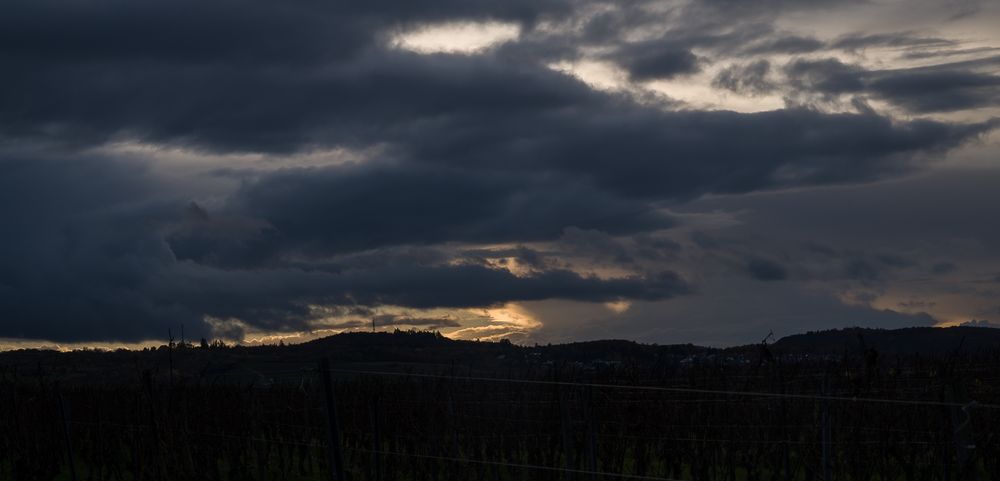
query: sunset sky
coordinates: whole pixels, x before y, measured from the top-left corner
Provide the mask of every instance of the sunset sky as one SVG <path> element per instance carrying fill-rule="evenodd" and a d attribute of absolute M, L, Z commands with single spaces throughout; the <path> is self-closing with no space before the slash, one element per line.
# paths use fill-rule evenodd
<path fill-rule="evenodd" d="M 3 4 L 0 20 L 0 346 L 109 346 L 164 342 L 168 333 L 245 342 L 293 342 L 353 329 L 436 329 L 453 338 L 539 343 L 614 338 L 660 343 L 741 344 L 794 333 L 847 326 L 896 327 L 1000 322 L 1000 2 L 971 0 L 801 0 L 601 1 L 579 0 L 164 1 L 13 0 Z"/>

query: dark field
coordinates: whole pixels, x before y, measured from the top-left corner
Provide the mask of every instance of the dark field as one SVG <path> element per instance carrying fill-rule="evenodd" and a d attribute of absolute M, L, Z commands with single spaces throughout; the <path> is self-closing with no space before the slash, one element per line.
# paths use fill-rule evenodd
<path fill-rule="evenodd" d="M 627 343 L 523 348 L 503 343 L 456 343 L 427 334 L 402 334 L 355 337 L 319 344 L 278 348 L 167 348 L 146 352 L 56 354 L 40 352 L 3 353 L 0 360 L 0 480 L 155 480 L 159 479 L 286 480 L 329 479 L 342 469 L 345 480 L 463 479 L 514 480 L 676 479 L 681 480 L 1000 480 L 1000 349 L 925 355 L 880 353 L 874 348 L 808 356 L 758 346 L 722 351 L 690 346 L 644 346 Z M 321 358 L 333 358 L 329 371 L 320 368 Z M 333 427 L 328 423 L 331 401 L 336 413 Z M 368 363 L 354 356 L 368 352 Z"/>

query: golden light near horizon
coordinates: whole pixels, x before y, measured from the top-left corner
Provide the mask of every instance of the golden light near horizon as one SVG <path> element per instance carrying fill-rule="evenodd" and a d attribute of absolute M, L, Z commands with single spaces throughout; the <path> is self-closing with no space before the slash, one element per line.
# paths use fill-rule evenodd
<path fill-rule="evenodd" d="M 470 309 L 465 311 L 472 316 L 479 316 L 481 320 L 476 325 L 442 333 L 447 337 L 454 339 L 465 340 L 477 339 L 486 341 L 497 340 L 514 336 L 523 336 L 541 328 L 543 324 L 529 312 L 516 303 L 508 303 L 501 307 L 482 309 Z"/>
<path fill-rule="evenodd" d="M 29 350 L 33 349 L 66 352 L 82 350 L 90 350 L 113 351 L 121 349 L 130 350 L 141 350 L 147 348 L 156 348 L 167 343 L 166 339 L 159 341 L 113 342 L 114 341 L 104 342 L 85 341 L 77 342 L 52 342 L 41 340 L 30 340 L 11 338 L 0 338 L 0 351 L 20 350 L 22 349 Z"/>
<path fill-rule="evenodd" d="M 631 308 L 632 302 L 627 300 L 618 300 L 620 301 L 607 302 L 603 304 L 611 311 L 616 314 L 623 314 Z"/>

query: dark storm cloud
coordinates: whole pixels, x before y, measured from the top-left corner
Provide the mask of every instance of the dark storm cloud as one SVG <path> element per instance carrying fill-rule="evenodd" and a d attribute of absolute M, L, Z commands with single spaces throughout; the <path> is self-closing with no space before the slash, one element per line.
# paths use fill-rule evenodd
<path fill-rule="evenodd" d="M 610 51 L 600 57 L 619 65 L 629 73 L 632 79 L 640 81 L 661 78 L 668 78 L 694 73 L 722 59 L 746 59 L 755 55 L 808 53 L 828 49 L 827 44 L 819 39 L 778 29 L 774 22 L 776 10 L 759 2 L 736 2 L 740 5 L 723 5 L 700 1 L 666 9 L 652 2 L 646 9 L 632 8 L 609 9 L 588 18 L 581 31 L 545 37 L 545 41 L 533 40 L 530 45 L 550 53 L 553 48 L 560 49 L 565 57 L 573 58 L 580 54 L 581 46 L 595 46 Z M 638 41 L 624 41 L 636 31 L 662 32 L 655 38 Z M 805 6 L 800 2 L 791 2 L 796 6 Z"/>
<path fill-rule="evenodd" d="M 195 204 L 185 204 L 146 170 L 131 164 L 82 154 L 65 157 L 27 156 L 5 153 L 0 159 L 5 175 L 0 178 L 0 209 L 8 234 L 0 242 L 0 309 L 5 313 L 0 336 L 72 341 L 112 339 L 137 340 L 162 337 L 166 330 L 183 324 L 193 336 L 210 335 L 213 328 L 204 318 L 239 319 L 254 329 L 305 330 L 316 317 L 313 306 L 374 306 L 389 304 L 407 307 L 487 307 L 512 301 L 560 298 L 597 302 L 621 299 L 663 299 L 690 292 L 692 288 L 676 274 L 664 271 L 646 276 L 600 279 L 560 269 L 542 269 L 521 278 L 509 272 L 480 265 L 450 263 L 450 255 L 430 251 L 374 252 L 329 260 L 304 257 L 287 238 L 268 223 L 247 217 L 216 215 Z M 290 228 L 289 235 L 301 234 Z"/>
<path fill-rule="evenodd" d="M 165 237 L 171 251 L 178 260 L 186 260 L 227 269 L 234 269 L 252 267 L 262 267 L 279 261 L 283 240 L 281 233 L 268 223 L 248 218 L 232 217 L 216 218 L 196 203 L 192 203 L 186 208 L 182 219 L 169 228 Z"/>
<path fill-rule="evenodd" d="M 576 256 L 583 256 L 591 259 L 609 261 L 618 264 L 628 264 L 634 261 L 627 249 L 620 241 L 601 231 L 580 229 L 575 227 L 567 228 L 560 239 L 560 247 L 569 254 Z"/>
<path fill-rule="evenodd" d="M 921 261 L 912 257 L 898 254 L 873 252 L 862 250 L 853 249 L 840 252 L 833 255 L 822 253 L 820 257 L 805 255 L 799 260 L 798 270 L 802 276 L 818 280 L 833 281 L 845 280 L 858 282 L 863 285 L 873 285 L 884 282 L 909 269 L 919 267 Z"/>
<path fill-rule="evenodd" d="M 931 266 L 930 271 L 934 274 L 942 275 L 943 274 L 947 274 L 955 271 L 958 267 L 954 262 L 946 261 L 942 261 L 936 263 Z"/>
<path fill-rule="evenodd" d="M 776 8 L 781 9 L 785 8 L 802 9 L 820 9 L 834 6 L 838 6 L 862 3 L 867 0 L 748 0 L 702 0 L 702 4 L 728 9 L 735 8 L 754 8 L 763 9 Z"/>
<path fill-rule="evenodd" d="M 421 163 L 473 166 L 480 169 L 514 171 L 557 171 L 587 178 L 602 188 L 620 195 L 677 200 L 708 193 L 729 193 L 803 185 L 869 180 L 907 168 L 907 159 L 918 153 L 951 148 L 994 127 L 990 124 L 952 124 L 930 121 L 897 122 L 874 114 L 824 114 L 814 110 L 798 109 L 746 114 L 722 111 L 680 111 L 668 112 L 613 98 L 603 98 L 592 104 L 582 103 L 575 108 L 535 111 L 518 115 L 492 115 L 489 122 L 475 123 L 468 117 L 443 118 L 435 125 L 399 139 L 399 145 L 409 146 L 408 158 Z"/>
<path fill-rule="evenodd" d="M 855 246 L 854 242 L 845 242 L 852 248 L 836 248 L 823 242 L 813 240 L 785 242 L 797 238 L 788 233 L 776 235 L 764 228 L 758 229 L 757 222 L 748 222 L 735 225 L 712 237 L 701 231 L 694 231 L 690 237 L 695 246 L 693 250 L 700 253 L 696 262 L 718 264 L 728 272 L 759 281 L 774 281 L 790 279 L 798 281 L 860 285 L 868 287 L 884 285 L 888 281 L 915 274 L 922 275 L 928 272 L 943 274 L 955 265 L 947 262 L 933 263 L 927 261 L 923 252 L 913 250 L 903 253 L 880 249 Z M 796 211 L 795 207 L 769 205 L 761 209 L 772 212 L 764 216 L 780 216 L 787 212 Z M 826 224 L 835 226 L 850 225 L 854 219 L 841 219 L 830 217 L 823 220 Z M 838 242 L 844 241 L 825 231 L 822 236 Z M 779 223 L 770 225 L 777 230 Z M 795 235 L 803 235 L 799 230 Z M 810 232 L 804 229 L 806 236 Z"/>
<path fill-rule="evenodd" d="M 728 346 L 756 342 L 772 332 L 778 337 L 807 331 L 859 326 L 887 329 L 934 325 L 934 318 L 924 313 L 912 314 L 874 308 L 857 304 L 847 304 L 829 292 L 793 282 L 761 282 L 746 276 L 734 276 L 707 280 L 697 296 L 685 296 L 660 303 L 634 303 L 625 314 L 593 314 L 585 321 L 565 303 L 528 307 L 539 317 L 555 320 L 544 325 L 537 335 L 543 343 L 546 337 L 554 342 L 567 336 L 561 330 L 570 330 L 573 340 L 607 338 L 611 335 L 651 342 L 674 342 L 684 339 L 700 345 Z M 687 322 L 665 322 L 664 319 L 683 319 Z"/>
<path fill-rule="evenodd" d="M 260 151 L 285 152 L 339 144 L 367 144 L 406 134 L 421 135 L 419 118 L 431 122 L 435 117 L 473 119 L 491 115 L 510 116 L 529 110 L 543 110 L 592 103 L 593 96 L 584 84 L 542 68 L 519 68 L 496 60 L 445 55 L 425 56 L 402 52 L 382 52 L 365 55 L 350 62 L 282 68 L 252 62 L 242 63 L 224 57 L 203 65 L 174 64 L 160 60 L 140 67 L 124 61 L 96 67 L 88 63 L 43 63 L 17 70 L 18 74 L 4 77 L 0 126 L 7 135 L 45 137 L 56 126 L 63 142 L 100 143 L 115 136 L 221 151 Z M 73 89 L 66 88 L 66 79 L 73 79 Z"/>
<path fill-rule="evenodd" d="M 892 33 L 868 34 L 854 34 L 842 36 L 829 43 L 832 48 L 848 50 L 855 50 L 873 47 L 947 47 L 955 45 L 954 41 L 941 38 L 924 36 L 914 32 L 894 32 Z"/>
<path fill-rule="evenodd" d="M 914 112 L 943 112 L 970 109 L 1000 104 L 1000 76 L 967 71 L 915 71 L 877 76 L 869 82 L 869 88 L 877 95 Z"/>
<path fill-rule="evenodd" d="M 940 49 L 925 51 L 915 51 L 903 53 L 900 58 L 912 60 L 928 59 L 940 57 L 946 57 L 985 54 L 988 53 L 995 54 L 1000 48 L 990 47 L 982 47 L 978 48 L 972 48 Z"/>
<path fill-rule="evenodd" d="M 506 20 L 529 24 L 546 14 L 565 13 L 574 3 L 559 0 L 514 2 L 448 1 L 419 6 L 406 2 L 381 1 L 362 4 L 300 0 L 289 2 L 107 2 L 94 5 L 60 1 L 13 2 L 0 20 L 0 54 L 9 72 L 0 81 L 0 127 L 5 135 L 46 135 L 58 127 L 60 140 L 99 143 L 114 135 L 235 150 L 286 150 L 317 141 L 315 132 L 351 120 L 333 115 L 334 110 L 348 117 L 363 110 L 379 116 L 377 99 L 402 84 L 413 89 L 407 107 L 417 99 L 429 97 L 431 105 L 448 98 L 440 93 L 428 95 L 420 93 L 420 80 L 392 70 L 391 65 L 408 59 L 378 57 L 373 63 L 349 69 L 344 65 L 362 52 L 381 51 L 384 35 L 392 29 L 445 20 Z M 483 77 L 467 82 L 488 89 L 488 71 Z M 463 83 L 461 72 L 451 71 L 440 78 L 456 75 L 455 85 Z M 507 100 L 500 92 L 493 100 L 501 104 Z M 402 70 L 414 68 L 412 60 Z M 444 66 L 424 65 L 425 70 Z M 386 98 L 386 105 L 399 100 Z"/>
<path fill-rule="evenodd" d="M 226 0 L 206 2 L 190 0 L 135 2 L 121 0 L 82 3 L 70 0 L 16 0 L 8 3 L 0 23 L 0 50 L 6 58 L 30 61 L 44 59 L 74 63 L 128 61 L 140 62 L 138 66 L 159 61 L 173 62 L 177 66 L 219 62 L 222 58 L 234 63 L 315 64 L 340 59 L 372 44 L 385 28 L 448 20 L 503 20 L 531 24 L 543 15 L 566 14 L 577 4 L 567 0 L 513 0 L 500 3 L 482 0 L 447 0 L 418 5 L 407 1 L 381 0 L 365 2 L 298 0 L 275 2 L 260 0 L 238 1 Z"/>
<path fill-rule="evenodd" d="M 756 257 L 748 260 L 746 264 L 746 271 L 755 279 L 765 281 L 774 281 L 787 279 L 788 273 L 785 267 L 781 264 L 775 261 L 769 259 Z"/>
<path fill-rule="evenodd" d="M 846 64 L 835 58 L 816 60 L 797 60 L 789 63 L 785 68 L 785 72 L 794 86 L 804 90 L 814 91 L 826 94 L 838 94 L 859 92 L 864 89 L 864 78 L 865 72 L 860 66 Z"/>
<path fill-rule="evenodd" d="M 752 114 L 742 114 L 723 111 L 626 114 L 617 115 L 612 111 L 582 121 L 573 136 L 540 144 L 535 158 L 544 165 L 591 175 L 603 187 L 626 195 L 681 199 L 708 193 L 731 193 L 805 185 L 868 180 L 906 168 L 906 159 L 917 152 L 949 148 L 992 128 L 990 124 L 958 126 L 928 121 L 900 123 L 875 115 L 822 114 L 811 110 L 782 110 Z M 498 149 L 499 156 L 508 153 Z"/>
<path fill-rule="evenodd" d="M 229 207 L 240 215 L 266 221 L 287 244 L 315 252 L 342 252 L 384 246 L 459 241 L 471 242 L 547 240 L 557 238 L 566 226 L 599 230 L 613 234 L 628 234 L 669 227 L 673 221 L 657 212 L 656 202 L 689 198 L 706 193 L 743 192 L 800 185 L 835 183 L 874 179 L 908 168 L 907 158 L 916 153 L 952 147 L 986 129 L 987 125 L 956 126 L 924 120 L 902 124 L 874 115 L 829 115 L 801 109 L 748 115 L 728 112 L 688 112 L 666 113 L 621 106 L 617 115 L 613 111 L 591 118 L 566 115 L 541 115 L 534 126 L 528 114 L 508 121 L 495 115 L 492 123 L 444 126 L 425 133 L 404 162 L 374 162 L 355 167 L 291 170 L 265 175 L 243 187 Z"/>
<path fill-rule="evenodd" d="M 363 17 L 354 17 L 355 23 L 339 16 L 337 2 L 286 2 L 282 5 L 259 1 L 237 2 L 224 1 L 208 2 L 185 1 L 140 3 L 123 1 L 100 2 L 46 1 L 10 2 L 0 23 L 0 39 L 3 55 L 13 59 L 46 59 L 77 64 L 90 63 L 171 61 L 180 65 L 211 63 L 222 57 L 244 62 L 286 65 L 337 59 L 350 54 L 372 41 L 371 24 L 366 25 Z"/>
<path fill-rule="evenodd" d="M 372 320 L 374 326 L 411 326 L 427 328 L 461 327 L 461 325 L 458 321 L 445 317 L 436 318 L 420 317 L 412 317 L 407 315 L 387 314 L 376 315 Z"/>
<path fill-rule="evenodd" d="M 532 270 L 537 271 L 552 267 L 558 267 L 555 263 L 556 259 L 550 257 L 550 253 L 537 250 L 520 245 L 512 248 L 484 249 L 473 249 L 463 250 L 461 254 L 464 260 L 469 263 L 487 265 L 491 262 L 496 262 L 502 265 L 507 265 L 508 258 L 512 258 L 517 262 L 519 266 L 526 267 Z"/>
<path fill-rule="evenodd" d="M 746 54 L 797 54 L 815 52 L 823 49 L 826 45 L 821 41 L 815 38 L 795 35 L 788 35 L 786 36 L 777 36 L 763 39 L 748 46 L 744 51 Z"/>
<path fill-rule="evenodd" d="M 677 259 L 683 250 L 683 246 L 676 241 L 668 238 L 658 237 L 648 234 L 640 234 L 632 237 L 635 243 L 635 255 L 643 259 L 657 261 L 665 261 Z"/>
<path fill-rule="evenodd" d="M 803 91 L 835 96 L 845 94 L 867 94 L 895 104 L 915 113 L 946 112 L 1000 105 L 1000 76 L 973 70 L 977 66 L 991 63 L 990 59 L 897 70 L 869 70 L 831 58 L 820 60 L 798 60 L 788 64 L 785 70 L 793 87 Z"/>
<path fill-rule="evenodd" d="M 721 242 L 713 236 L 703 231 L 695 231 L 690 234 L 690 240 L 699 247 L 706 250 L 714 250 L 721 247 Z"/>
<path fill-rule="evenodd" d="M 28 154 L 8 153 L 0 157 L 0 215 L 4 220 L 4 235 L 0 240 L 0 311 L 4 315 L 0 336 L 18 336 L 62 340 L 159 337 L 168 327 L 185 323 L 197 331 L 201 321 L 182 306 L 172 303 L 159 304 L 141 292 L 150 276 L 172 262 L 172 255 L 153 230 L 154 225 L 169 217 L 170 207 L 150 201 L 147 192 L 161 188 L 142 168 L 84 156 L 68 159 L 49 159 Z"/>
<path fill-rule="evenodd" d="M 290 326 L 301 327 L 310 317 L 309 304 L 378 306 L 389 305 L 418 308 L 448 307 L 463 308 L 501 305 L 507 302 L 552 299 L 566 299 L 590 302 L 604 302 L 622 299 L 657 300 L 691 292 L 691 286 L 676 274 L 666 271 L 647 277 L 627 277 L 606 279 L 584 276 L 570 271 L 555 269 L 519 277 L 505 270 L 465 264 L 433 266 L 387 265 L 366 269 L 353 269 L 336 272 L 319 269 L 304 270 L 293 268 L 253 272 L 225 271 L 189 263 L 176 264 L 171 276 L 161 278 L 156 286 L 156 295 L 176 299 L 191 307 L 218 318 L 239 318 L 260 328 L 286 329 Z"/>
<path fill-rule="evenodd" d="M 6 136 L 30 136 L 63 142 L 100 142 L 119 137 L 223 151 L 293 151 L 324 146 L 386 144 L 402 159 L 428 163 L 454 163 L 492 169 L 527 168 L 557 170 L 590 177 L 615 191 L 680 199 L 709 192 L 735 192 L 834 181 L 866 180 L 897 169 L 901 158 L 930 149 L 952 147 L 983 128 L 924 122 L 896 123 L 874 116 L 842 116 L 803 111 L 739 114 L 728 112 L 667 112 L 615 95 L 593 91 L 579 80 L 530 62 L 514 61 L 499 55 L 425 55 L 383 50 L 374 44 L 338 61 L 307 55 L 301 63 L 275 68 L 270 58 L 241 54 L 242 45 L 205 50 L 205 57 L 188 61 L 154 49 L 146 50 L 141 63 L 115 57 L 91 61 L 51 61 L 45 50 L 20 52 L 14 39 L 4 44 L 14 73 L 2 78 L 0 128 Z M 691 64 L 667 62 L 673 47 L 651 45 L 635 51 L 638 59 L 651 59 L 648 72 L 684 71 Z M 838 137 L 854 132 L 872 139 L 859 143 L 844 143 Z M 116 35 L 110 27 L 99 35 Z M 73 88 L 66 88 L 66 79 L 73 79 Z"/>
<path fill-rule="evenodd" d="M 581 181 L 561 176 L 482 172 L 450 167 L 395 165 L 364 165 L 360 167 L 289 170 L 266 176 L 245 186 L 234 198 L 232 209 L 265 220 L 287 241 L 308 250 L 324 252 L 349 251 L 404 244 L 429 244 L 448 241 L 489 242 L 548 240 L 558 237 L 566 226 L 597 229 L 617 235 L 671 227 L 675 221 L 642 202 L 613 196 Z"/>
<path fill-rule="evenodd" d="M 837 259 L 860 254 L 842 246 L 867 245 L 870 250 L 876 247 L 872 233 L 878 233 L 880 251 L 871 254 L 869 261 L 889 265 L 873 257 L 879 254 L 892 254 L 893 246 L 904 245 L 915 239 L 928 242 L 950 239 L 969 239 L 985 247 L 1000 244 L 1000 223 L 982 221 L 993 218 L 1000 201 L 1000 190 L 996 189 L 1000 174 L 990 169 L 970 169 L 966 170 L 928 172 L 909 179 L 868 186 L 853 186 L 830 190 L 803 191 L 796 195 L 789 193 L 767 194 L 744 200 L 739 206 L 748 210 L 747 224 L 761 231 L 780 231 L 791 226 L 808 235 L 810 250 L 821 256 Z M 918 261 L 907 254 L 895 254 L 906 256 L 908 265 Z M 708 203 L 707 208 L 719 208 L 714 203 Z"/>
<path fill-rule="evenodd" d="M 845 276 L 850 279 L 865 282 L 872 282 L 882 279 L 883 275 L 883 268 L 878 264 L 869 260 L 860 258 L 854 258 L 845 262 L 843 266 Z"/>
<path fill-rule="evenodd" d="M 869 288 L 925 286 L 939 276 L 948 281 L 964 273 L 966 258 L 993 273 L 992 247 L 1000 241 L 1000 224 L 982 221 L 996 216 L 996 206 L 1000 204 L 1000 192 L 994 187 L 1000 177 L 991 169 L 930 172 L 903 180 L 872 185 L 798 191 L 752 196 L 731 205 L 746 213 L 741 224 L 727 231 L 729 235 L 715 234 L 711 252 L 716 256 L 744 259 L 747 254 L 781 260 L 793 279 Z M 717 209 L 726 203 L 701 200 L 702 208 Z M 978 273 L 976 283 L 991 278 Z"/>
<path fill-rule="evenodd" d="M 907 158 L 919 152 L 950 148 L 987 129 L 989 125 L 952 125 L 929 121 L 897 123 L 875 115 L 823 114 L 802 109 L 752 114 L 725 112 L 662 112 L 626 104 L 608 102 L 603 113 L 582 117 L 576 113 L 524 112 L 514 116 L 492 114 L 489 122 L 470 122 L 464 115 L 412 133 L 420 137 L 398 141 L 413 150 L 401 154 L 405 161 L 356 167 L 288 171 L 266 176 L 244 188 L 236 197 L 235 209 L 271 223 L 283 237 L 321 250 L 340 251 L 406 243 L 431 243 L 449 240 L 478 241 L 544 240 L 556 237 L 567 226 L 596 229 L 619 235 L 670 226 L 670 221 L 656 213 L 651 202 L 689 198 L 705 193 L 742 192 L 763 189 L 875 179 L 907 168 Z"/>
<path fill-rule="evenodd" d="M 893 268 L 903 268 L 915 266 L 917 262 L 905 256 L 897 254 L 892 254 L 883 253 L 875 255 L 875 259 L 880 263 Z"/>
<path fill-rule="evenodd" d="M 447 0 L 430 4 L 392 0 L 357 2 L 298 0 L 287 2 L 82 2 L 13 1 L 0 17 L 0 145 L 0 215 L 6 227 L 0 241 L 0 336 L 92 341 L 157 338 L 182 323 L 194 336 L 211 334 L 212 319 L 239 320 L 254 330 L 307 330 L 322 310 L 355 318 L 382 304 L 416 308 L 466 308 L 555 299 L 589 302 L 669 299 L 697 289 L 661 264 L 678 260 L 683 249 L 674 241 L 655 237 L 679 222 L 664 209 L 703 196 L 877 180 L 913 169 L 926 154 L 946 152 L 997 126 L 993 123 L 966 124 L 927 120 L 898 120 L 872 112 L 832 114 L 802 107 L 750 114 L 723 111 L 673 110 L 676 104 L 599 90 L 545 63 L 582 57 L 585 47 L 600 46 L 636 80 L 676 79 L 737 55 L 818 52 L 821 41 L 776 30 L 772 19 L 780 10 L 831 7 L 836 1 L 699 2 L 654 15 L 637 9 L 597 17 L 577 31 L 554 33 L 534 28 L 544 19 L 562 20 L 588 10 L 585 0 Z M 959 109 L 994 103 L 996 83 L 974 63 L 952 64 L 948 69 L 874 72 L 832 61 L 799 61 L 786 70 L 797 90 L 879 96 L 915 111 Z M 303 153 L 344 147 L 366 152 L 356 164 L 278 170 L 229 165 L 247 175 L 235 191 L 203 192 L 183 184 L 195 175 L 148 168 L 149 156 L 163 170 L 174 146 L 185 155 Z M 390 33 L 442 21 L 512 21 L 523 28 L 522 40 L 475 54 L 421 54 L 394 49 L 386 41 Z M 719 74 L 716 86 L 750 94 L 770 92 L 770 64 L 746 59 Z M 801 266 L 741 252 L 731 255 L 742 271 L 759 280 L 797 278 Z M 584 275 L 559 256 L 628 265 L 641 274 L 608 279 Z M 845 50 L 877 45 L 923 46 L 920 42 L 863 36 L 837 40 Z M 877 278 L 899 267 L 866 253 L 855 278 Z M 475 244 L 540 242 L 551 242 L 556 253 L 526 248 L 474 253 Z M 116 161 L 116 140 L 142 144 L 134 159 Z M 443 319 L 404 316 L 391 321 L 399 324 L 449 327 Z M 653 41 L 626 41 L 627 33 L 642 26 L 661 29 Z M 517 275 L 494 264 L 502 253 L 529 269 Z M 725 249 L 725 242 L 701 232 L 691 236 L 703 248 Z M 829 262 L 841 268 L 853 259 L 841 256 Z"/>
<path fill-rule="evenodd" d="M 377 29 L 393 23 L 366 10 L 342 7 L 344 15 L 319 15 L 297 2 L 270 15 L 271 4 L 252 5 L 219 33 L 207 31 L 212 19 L 228 12 L 223 7 L 205 7 L 204 17 L 167 14 L 156 8 L 129 7 L 114 15 L 99 16 L 85 12 L 73 17 L 75 27 L 62 34 L 72 38 L 60 40 L 59 20 L 25 12 L 2 47 L 12 73 L 2 78 L 0 127 L 5 135 L 50 138 L 55 128 L 60 142 L 99 143 L 118 136 L 225 151 L 292 151 L 326 145 L 390 142 L 406 152 L 441 149 L 429 155 L 467 154 L 463 149 L 521 146 L 574 141 L 577 135 L 588 135 L 585 112 L 654 123 L 650 128 L 672 128 L 650 110 L 591 90 L 581 82 L 519 58 L 513 63 L 500 57 L 436 55 L 429 56 L 385 51 L 371 38 Z M 697 62 L 684 44 L 659 41 L 620 48 L 618 55 L 639 78 L 665 77 L 697 70 Z M 289 35 L 276 35 L 276 45 L 260 46 L 263 36 L 250 27 L 257 21 L 277 32 L 290 31 Z M 637 139 L 644 156 L 671 147 L 651 140 Z M 356 43 L 327 39 L 331 32 L 346 35 L 354 28 L 362 31 Z M 434 20 L 436 9 L 408 18 L 405 9 L 395 14 L 407 21 Z M 68 59 L 58 57 L 63 42 L 85 50 Z M 147 22 L 152 32 L 134 41 L 128 34 Z M 490 18 L 516 15 L 523 7 L 481 14 Z M 192 38 L 174 39 L 171 35 L 193 29 Z M 325 24 L 326 20 L 349 24 L 346 30 Z M 475 14 L 473 7 L 463 7 L 454 15 Z M 214 41 L 213 34 L 232 40 Z M 162 25 L 149 19 L 167 18 Z M 300 57 L 279 55 L 286 50 Z M 197 49 L 198 40 L 210 45 Z M 709 133 L 726 136 L 725 130 Z"/>
<path fill-rule="evenodd" d="M 696 73 L 700 70 L 699 59 L 688 49 L 673 46 L 653 43 L 633 45 L 618 51 L 615 55 L 629 73 L 632 80 L 639 81 L 662 79 L 668 79 L 680 75 Z"/>
<path fill-rule="evenodd" d="M 724 69 L 717 74 L 712 83 L 714 87 L 732 91 L 746 95 L 759 95 L 772 92 L 778 86 L 767 78 L 770 71 L 770 63 L 765 60 L 759 60 L 749 64 L 741 65 L 732 65 Z"/>

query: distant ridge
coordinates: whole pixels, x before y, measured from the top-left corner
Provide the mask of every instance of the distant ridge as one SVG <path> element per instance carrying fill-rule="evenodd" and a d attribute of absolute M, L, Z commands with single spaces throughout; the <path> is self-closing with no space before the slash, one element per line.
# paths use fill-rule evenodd
<path fill-rule="evenodd" d="M 708 354 L 720 350 L 688 344 L 668 345 L 641 344 L 633 341 L 613 339 L 530 346 L 516 345 L 505 341 L 495 342 L 483 342 L 451 339 L 434 332 L 399 331 L 394 333 L 386 332 L 371 333 L 365 332 L 349 332 L 321 338 L 298 345 L 284 347 L 299 354 L 318 355 L 331 354 L 336 358 L 355 361 L 373 361 L 444 362 L 482 360 L 488 359 L 495 361 L 501 355 L 506 360 L 523 359 L 532 352 L 542 356 L 542 360 L 584 362 L 599 360 L 614 361 L 654 362 L 668 358 L 679 359 L 687 356 Z"/>
<path fill-rule="evenodd" d="M 783 337 L 770 347 L 777 354 L 840 354 L 845 352 L 857 352 L 866 348 L 889 354 L 926 354 L 930 355 L 950 353 L 958 349 L 966 353 L 987 350 L 1000 350 L 1000 329 L 984 327 L 959 326 L 946 328 L 926 327 L 918 327 L 895 329 L 848 328 L 811 332 Z"/>
<path fill-rule="evenodd" d="M 200 348 L 192 346 L 174 349 L 172 362 L 166 346 L 138 351 L 120 351 L 106 352 L 85 350 L 62 353 L 42 350 L 20 350 L 0 352 L 0 364 L 34 366 L 40 362 L 58 364 L 67 363 L 113 371 L 134 369 L 133 362 L 142 358 L 157 365 L 170 361 L 178 370 L 200 369 L 207 361 L 218 366 L 249 365 L 261 366 L 273 363 L 293 363 L 309 366 L 322 356 L 343 363 L 402 363 L 494 367 L 566 362 L 588 364 L 636 363 L 645 365 L 686 363 L 691 361 L 722 362 L 750 362 L 764 353 L 757 344 L 720 348 L 706 347 L 689 344 L 647 344 L 624 340 L 601 340 L 528 346 L 506 342 L 485 342 L 451 339 L 432 331 L 398 331 L 394 332 L 346 332 L 299 344 Z M 961 354 L 992 353 L 1000 356 L 1000 328 L 960 326 L 947 328 L 919 327 L 896 329 L 849 328 L 810 332 L 784 337 L 769 345 L 765 355 L 786 356 L 864 356 L 868 350 L 876 350 L 884 360 L 893 355 L 943 357 L 959 350 Z"/>

